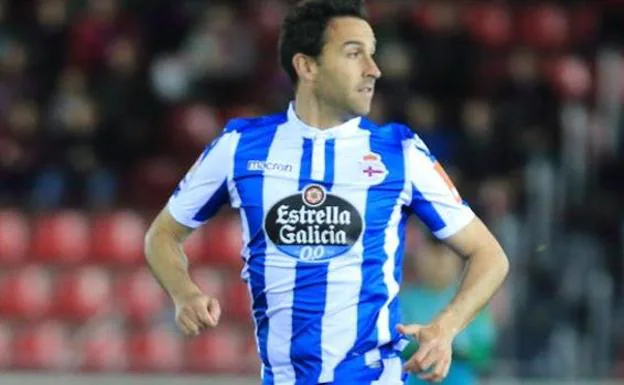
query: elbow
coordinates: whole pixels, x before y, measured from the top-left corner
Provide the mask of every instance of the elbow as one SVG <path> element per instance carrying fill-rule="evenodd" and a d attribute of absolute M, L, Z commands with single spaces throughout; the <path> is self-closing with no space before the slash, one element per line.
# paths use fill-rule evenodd
<path fill-rule="evenodd" d="M 151 252 L 152 249 L 153 251 L 154 236 L 154 232 L 153 227 L 150 227 L 147 231 L 144 236 L 143 243 L 144 254 L 145 260 L 149 263 Z"/>
<path fill-rule="evenodd" d="M 500 267 L 502 278 L 504 281 L 506 279 L 509 274 L 510 270 L 510 263 L 509 259 L 506 254 L 502 251 L 501 250 L 500 257 Z"/>

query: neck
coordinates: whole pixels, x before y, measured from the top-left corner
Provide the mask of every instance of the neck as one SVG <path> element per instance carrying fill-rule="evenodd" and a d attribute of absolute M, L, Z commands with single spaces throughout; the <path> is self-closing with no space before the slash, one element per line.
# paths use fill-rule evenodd
<path fill-rule="evenodd" d="M 299 90 L 296 94 L 294 105 L 294 109 L 299 119 L 309 126 L 321 129 L 328 129 L 342 124 L 346 121 L 353 118 L 343 111 L 340 111 L 326 103 L 324 103 L 317 97 L 307 92 Z"/>

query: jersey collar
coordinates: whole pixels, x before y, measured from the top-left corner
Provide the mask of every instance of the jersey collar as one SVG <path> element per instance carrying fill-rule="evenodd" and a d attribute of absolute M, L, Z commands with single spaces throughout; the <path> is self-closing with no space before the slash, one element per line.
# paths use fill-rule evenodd
<path fill-rule="evenodd" d="M 357 117 L 349 120 L 337 126 L 325 129 L 321 129 L 316 127 L 311 126 L 302 121 L 297 115 L 294 108 L 294 102 L 291 101 L 288 106 L 287 116 L 289 123 L 294 125 L 299 132 L 305 137 L 310 137 L 315 138 L 322 137 L 326 138 L 339 137 L 343 137 L 351 135 L 357 132 L 359 128 L 361 117 Z"/>

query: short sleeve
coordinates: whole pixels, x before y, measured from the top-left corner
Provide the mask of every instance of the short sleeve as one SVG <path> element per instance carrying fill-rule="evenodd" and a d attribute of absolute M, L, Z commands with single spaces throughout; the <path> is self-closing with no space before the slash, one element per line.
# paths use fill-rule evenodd
<path fill-rule="evenodd" d="M 232 169 L 234 148 L 236 137 L 236 132 L 224 132 L 207 146 L 180 182 L 169 199 L 167 205 L 169 212 L 178 222 L 191 228 L 197 228 L 217 213 L 220 208 L 230 200 L 228 189 L 228 177 Z"/>
<path fill-rule="evenodd" d="M 471 208 L 464 202 L 455 186 L 441 165 L 430 152 L 424 142 L 419 137 L 415 136 L 406 141 L 407 161 L 407 171 L 411 184 L 412 194 L 409 206 L 434 235 L 437 239 L 444 239 L 452 236 L 472 221 L 475 215 Z"/>

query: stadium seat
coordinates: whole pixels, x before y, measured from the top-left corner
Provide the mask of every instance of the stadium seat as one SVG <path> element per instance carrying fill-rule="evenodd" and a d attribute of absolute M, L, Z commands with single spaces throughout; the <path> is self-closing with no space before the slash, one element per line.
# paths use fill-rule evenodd
<path fill-rule="evenodd" d="M 64 271 L 58 279 L 57 287 L 54 296 L 54 315 L 59 318 L 64 320 L 76 322 L 84 322 L 100 316 L 104 316 L 110 314 L 113 305 L 111 283 L 108 271 L 101 267 L 91 266 L 87 266 L 72 270 Z"/>
<path fill-rule="evenodd" d="M 147 268 L 141 268 L 123 275 L 118 278 L 115 286 L 115 294 L 116 300 L 121 312 L 129 322 L 135 325 L 149 325 L 150 321 L 155 319 L 165 306 L 166 294 L 152 275 Z"/>
<path fill-rule="evenodd" d="M 70 336 L 69 331 L 63 324 L 55 321 L 47 321 L 42 323 L 33 325 L 24 325 L 16 331 L 12 345 L 13 355 L 12 367 L 19 369 L 62 370 L 71 369 L 74 365 Z"/>
<path fill-rule="evenodd" d="M 205 235 L 204 252 L 202 256 L 202 262 L 206 264 L 233 269 L 235 271 L 240 271 L 242 264 L 241 253 L 242 241 L 240 223 L 238 218 L 233 215 L 219 215 L 208 222 L 202 229 Z"/>
<path fill-rule="evenodd" d="M 164 372 L 176 372 L 182 369 L 183 359 L 183 346 L 181 341 L 181 337 L 178 333 L 166 328 L 158 326 L 148 330 L 141 330 L 134 333 L 129 337 L 128 352 L 130 359 L 130 370 L 141 372 L 149 371 Z"/>
<path fill-rule="evenodd" d="M 203 372 L 226 372 L 231 373 L 242 370 L 244 363 L 241 359 L 244 352 L 244 339 L 239 331 L 229 327 L 221 326 L 217 328 L 208 330 L 199 336 L 192 339 L 186 344 L 186 360 L 189 370 Z"/>
<path fill-rule="evenodd" d="M 10 367 L 12 360 L 13 352 L 12 348 L 13 332 L 11 326 L 7 323 L 0 323 L 0 369 L 5 369 Z"/>
<path fill-rule="evenodd" d="M 0 311 L 4 319 L 29 320 L 38 320 L 48 315 L 52 298 L 53 278 L 49 271 L 43 267 L 35 265 L 27 265 L 13 270 L 7 271 L 0 284 Z"/>
<path fill-rule="evenodd" d="M 580 58 L 572 56 L 563 56 L 554 60 L 545 62 L 544 69 L 547 78 L 553 87 L 563 99 L 577 99 L 585 97 L 591 91 L 593 84 L 593 78 L 588 64 Z"/>
<path fill-rule="evenodd" d="M 86 371 L 101 371 L 105 372 L 114 371 L 122 371 L 127 369 L 128 363 L 127 351 L 125 335 L 122 327 L 115 324 L 106 322 L 93 327 L 88 326 L 77 331 L 75 340 L 76 350 L 80 359 L 79 368 Z"/>
<path fill-rule="evenodd" d="M 496 3 L 473 4 L 465 14 L 465 22 L 468 30 L 475 40 L 490 48 L 499 48 L 504 46 L 511 41 L 512 29 L 512 20 L 509 10 L 504 4 Z"/>
<path fill-rule="evenodd" d="M 147 227 L 145 220 L 138 213 L 128 210 L 124 210 L 100 215 L 94 218 L 91 235 L 93 256 L 98 262 L 108 264 L 133 265 L 143 263 L 144 259 L 144 238 Z"/>
<path fill-rule="evenodd" d="M 20 262 L 26 257 L 28 250 L 28 245 L 30 234 L 30 230 L 28 220 L 25 215 L 16 210 L 4 210 L 0 212 L 0 264 L 5 265 L 15 264 Z"/>
<path fill-rule="evenodd" d="M 82 212 L 78 211 L 67 210 L 56 213 L 42 215 L 34 219 L 34 223 L 33 236 L 31 240 L 31 247 L 33 255 L 36 259 L 45 263 L 58 264 L 71 264 L 81 262 L 85 260 L 89 253 L 89 220 Z"/>
<path fill-rule="evenodd" d="M 557 50 L 562 48 L 569 43 L 569 38 L 570 28 L 568 16 L 563 9 L 554 4 L 542 3 L 534 6 L 528 6 L 520 13 L 519 22 L 519 29 L 520 43 L 525 44 L 537 49 L 548 50 Z"/>
<path fill-rule="evenodd" d="M 209 267 L 202 266 L 202 267 L 191 268 L 190 275 L 194 282 L 201 288 L 203 293 L 207 295 L 218 299 L 223 307 L 225 299 L 226 289 L 225 285 L 226 277 L 226 273 L 220 271 Z"/>
<path fill-rule="evenodd" d="M 256 375 L 260 372 L 261 368 L 261 364 L 255 337 L 252 330 L 250 330 L 250 333 L 245 333 L 246 335 L 244 346 L 243 359 L 243 370 L 245 374 L 252 375 Z"/>
<path fill-rule="evenodd" d="M 240 323 L 247 324 L 251 323 L 251 305 L 248 286 L 238 277 L 232 277 L 229 284 L 226 288 L 226 297 L 227 299 L 223 305 L 224 309 L 222 309 L 228 318 Z"/>
<path fill-rule="evenodd" d="M 192 232 L 191 234 L 186 240 L 184 244 L 184 250 L 189 262 L 193 266 L 202 263 L 202 256 L 204 252 L 205 240 L 205 234 L 203 230 L 199 229 Z"/>

